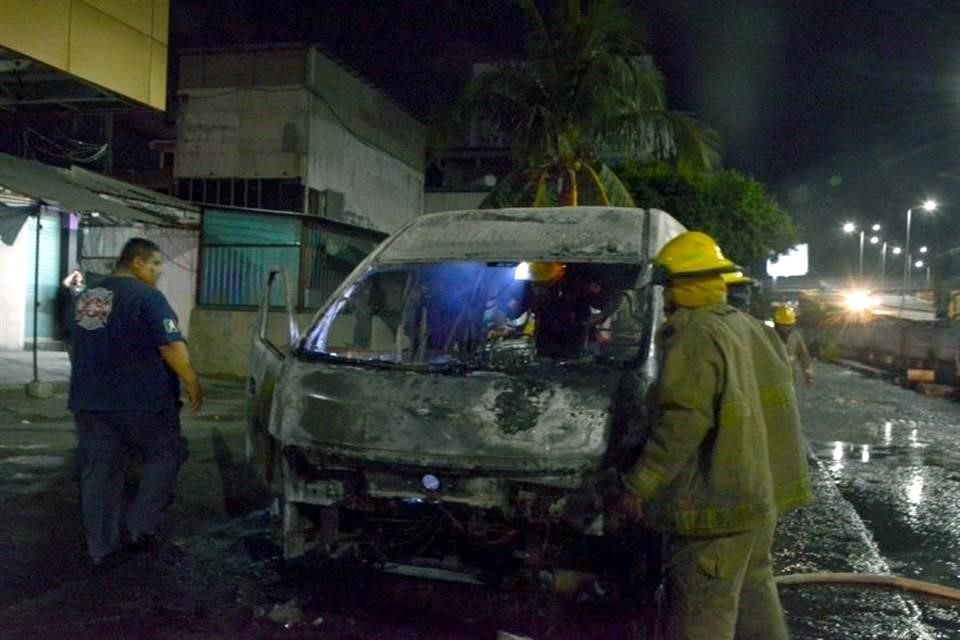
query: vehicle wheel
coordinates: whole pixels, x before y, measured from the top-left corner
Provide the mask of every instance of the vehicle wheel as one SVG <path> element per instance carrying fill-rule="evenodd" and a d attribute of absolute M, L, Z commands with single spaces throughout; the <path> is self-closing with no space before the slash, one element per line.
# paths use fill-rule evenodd
<path fill-rule="evenodd" d="M 258 420 L 250 420 L 248 424 L 245 441 L 246 462 L 252 466 L 257 477 L 269 491 L 271 488 L 271 478 L 276 475 L 272 467 L 275 463 L 277 445 L 274 439 Z"/>
<path fill-rule="evenodd" d="M 274 484 L 279 486 L 279 502 L 282 525 L 283 555 L 285 562 L 303 556 L 306 550 L 306 529 L 307 519 L 302 512 L 302 507 L 300 503 L 285 499 L 290 493 L 287 489 L 292 471 L 288 462 L 279 455 L 275 455 L 276 462 L 271 468 L 279 472 L 274 480 Z"/>
<path fill-rule="evenodd" d="M 283 537 L 284 559 L 288 560 L 300 557 L 304 555 L 306 546 L 305 541 L 304 519 L 301 513 L 299 503 L 284 501 L 282 506 L 283 510 Z"/>
<path fill-rule="evenodd" d="M 274 496 L 283 495 L 284 491 L 284 480 L 281 450 L 282 448 L 280 442 L 268 434 L 263 449 L 263 454 L 258 466 L 261 480 L 269 493 Z"/>

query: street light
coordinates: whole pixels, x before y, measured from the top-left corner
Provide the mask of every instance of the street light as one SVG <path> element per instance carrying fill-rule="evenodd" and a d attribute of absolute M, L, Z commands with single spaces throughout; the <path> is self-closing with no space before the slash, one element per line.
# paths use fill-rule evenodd
<path fill-rule="evenodd" d="M 858 273 L 858 277 L 861 281 L 863 277 L 863 260 L 864 238 L 864 231 L 861 227 L 859 230 L 859 250 Z M 858 228 L 856 224 L 852 222 L 847 222 L 842 227 L 843 233 L 852 233 L 858 230 Z"/>
<path fill-rule="evenodd" d="M 910 283 L 910 239 L 910 235 L 912 208 L 908 208 L 906 220 L 906 238 L 904 248 L 905 253 L 907 257 L 904 264 L 904 272 L 903 295 L 905 295 Z M 928 199 L 920 206 L 924 211 L 931 212 L 936 210 L 938 205 L 936 201 L 932 199 Z"/>
<path fill-rule="evenodd" d="M 856 224 L 852 222 L 845 222 L 842 227 L 843 232 L 848 234 L 859 230 L 859 248 L 858 271 L 858 277 L 862 282 L 863 276 L 864 246 L 865 236 L 865 230 L 862 228 L 858 228 Z M 872 231 L 879 231 L 881 225 L 877 224 L 872 224 Z M 875 244 L 880 241 L 878 237 L 874 236 L 870 240 L 871 244 Z"/>
<path fill-rule="evenodd" d="M 914 267 L 919 270 L 924 269 L 926 266 L 925 272 L 926 278 L 926 282 L 925 287 L 928 288 L 930 287 L 930 266 L 925 264 L 924 260 L 918 260 L 914 262 Z"/>
<path fill-rule="evenodd" d="M 881 288 L 885 289 L 885 280 L 886 258 L 888 244 L 885 240 L 882 245 L 881 256 Z M 901 247 L 895 246 L 890 248 L 893 255 L 900 255 L 902 251 Z"/>

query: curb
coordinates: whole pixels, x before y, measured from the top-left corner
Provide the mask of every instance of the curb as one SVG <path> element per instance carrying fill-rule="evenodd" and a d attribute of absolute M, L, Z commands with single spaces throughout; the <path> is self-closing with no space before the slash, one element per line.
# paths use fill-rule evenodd
<path fill-rule="evenodd" d="M 22 383 L 8 383 L 0 384 L 0 398 L 23 397 L 27 397 L 26 389 L 29 382 Z M 52 386 L 54 395 L 66 394 L 69 390 L 69 381 L 60 380 L 58 381 L 42 381 Z"/>
<path fill-rule="evenodd" d="M 844 359 L 836 359 L 832 363 L 843 367 L 856 371 L 864 375 L 876 378 L 887 379 L 891 379 L 896 378 L 897 372 L 892 370 L 886 370 L 878 368 L 855 361 Z"/>

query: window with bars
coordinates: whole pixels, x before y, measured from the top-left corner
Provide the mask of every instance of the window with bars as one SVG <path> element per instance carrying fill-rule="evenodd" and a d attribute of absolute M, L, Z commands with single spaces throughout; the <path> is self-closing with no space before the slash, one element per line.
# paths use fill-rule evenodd
<path fill-rule="evenodd" d="M 244 308 L 257 307 L 267 274 L 272 267 L 281 266 L 287 270 L 291 284 L 297 284 L 294 298 L 298 311 L 317 309 L 352 270 L 373 250 L 386 234 L 336 223 L 308 216 L 277 213 L 254 212 L 236 209 L 207 208 L 204 212 L 198 301 L 201 306 Z M 271 304 L 283 304 L 278 296 Z"/>
<path fill-rule="evenodd" d="M 304 210 L 304 189 L 298 178 L 178 178 L 177 183 L 177 196 L 181 199 L 204 204 L 295 212 L 301 214 Z"/>

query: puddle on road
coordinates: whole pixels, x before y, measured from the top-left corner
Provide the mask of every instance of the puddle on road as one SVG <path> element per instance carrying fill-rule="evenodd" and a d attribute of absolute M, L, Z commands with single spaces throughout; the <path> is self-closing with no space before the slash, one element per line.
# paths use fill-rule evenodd
<path fill-rule="evenodd" d="M 49 490 L 49 481 L 63 469 L 67 468 L 67 458 L 61 456 L 45 455 L 17 455 L 5 457 L 0 451 L 0 495 L 15 495 L 22 496 L 39 495 Z"/>
<path fill-rule="evenodd" d="M 800 402 L 804 428 L 818 461 L 816 504 L 784 518 L 783 539 L 786 549 L 778 552 L 778 569 L 785 573 L 823 570 L 891 574 L 957 587 L 960 581 L 960 451 L 956 446 L 960 422 L 958 404 L 919 396 L 913 392 L 827 365 L 818 365 L 818 382 Z M 781 595 L 791 616 L 792 637 L 801 639 L 830 638 L 850 640 L 864 638 L 960 638 L 960 608 L 902 592 L 856 587 L 810 587 L 782 589 Z"/>
<path fill-rule="evenodd" d="M 831 478 L 830 459 L 825 459 L 813 470 L 815 500 L 810 506 L 787 514 L 781 518 L 775 552 L 778 574 L 803 573 L 823 571 L 874 573 L 890 573 L 890 568 L 882 555 L 869 529 L 853 507 L 841 494 Z M 826 638 L 845 640 L 905 638 L 935 639 L 926 626 L 921 611 L 912 599 L 898 593 L 851 587 L 836 587 L 819 585 L 780 588 L 781 597 L 788 615 L 792 637 L 799 640 L 812 640 Z"/>
<path fill-rule="evenodd" d="M 3 487 L 3 493 L 9 495 L 30 496 L 42 494 L 49 488 L 46 482 L 25 482 L 20 478 L 15 484 Z"/>
<path fill-rule="evenodd" d="M 48 449 L 52 445 L 46 444 L 34 444 L 12 445 L 0 444 L 0 449 L 28 450 L 43 449 Z"/>
<path fill-rule="evenodd" d="M 66 465 L 66 458 L 61 456 L 41 455 L 15 455 L 17 456 L 0 457 L 0 463 L 48 468 L 57 468 Z"/>

